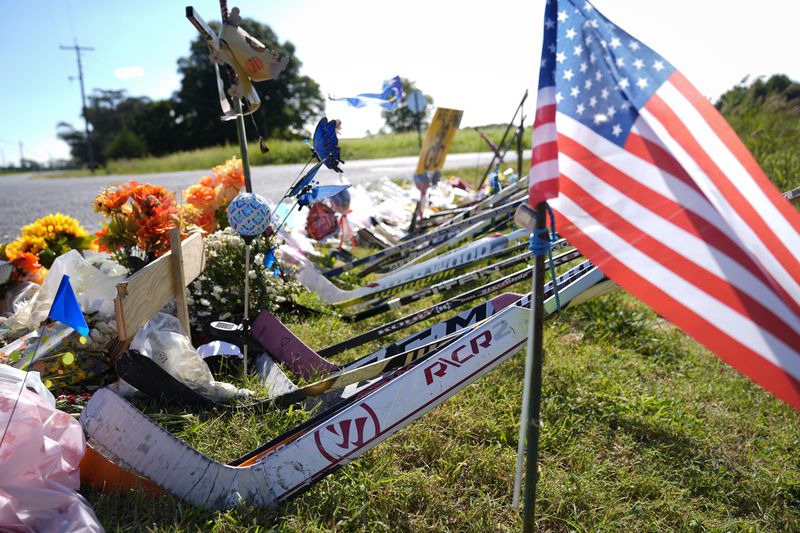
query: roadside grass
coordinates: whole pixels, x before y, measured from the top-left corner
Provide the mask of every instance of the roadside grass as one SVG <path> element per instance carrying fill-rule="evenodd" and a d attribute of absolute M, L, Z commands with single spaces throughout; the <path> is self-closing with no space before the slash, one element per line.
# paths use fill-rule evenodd
<path fill-rule="evenodd" d="M 228 145 L 181 152 L 159 157 L 147 157 L 139 159 L 109 162 L 107 166 L 98 170 L 96 174 L 114 175 L 121 174 L 134 174 L 192 170 L 207 170 L 222 163 L 234 155 L 239 156 L 239 146 Z M 417 132 L 406 133 L 377 135 L 354 139 L 344 139 L 340 141 L 341 150 L 348 160 L 411 156 L 419 154 Z M 310 151 L 305 141 L 267 140 L 269 152 L 262 155 L 256 142 L 248 145 L 250 161 L 253 166 L 304 163 L 309 159 Z M 462 153 L 490 150 L 486 144 L 472 128 L 465 128 L 457 132 L 450 149 L 450 153 Z M 45 179 L 91 175 L 85 168 L 58 173 L 42 175 Z M 482 130 L 497 144 L 501 139 L 506 127 L 494 126 Z M 530 146 L 531 128 L 527 128 L 523 142 L 526 151 Z"/>
<path fill-rule="evenodd" d="M 545 325 L 546 348 L 538 504 L 540 531 L 768 531 L 793 531 L 800 527 L 800 415 L 741 376 L 629 295 L 617 292 L 567 310 Z M 106 528 L 121 531 L 474 531 L 519 531 L 521 514 L 510 509 L 524 367 L 522 352 L 363 456 L 314 485 L 308 492 L 270 511 L 246 506 L 225 512 L 212 512 L 190 506 L 171 496 L 155 496 L 133 491 L 123 495 L 83 490 Z M 308 418 L 312 413 L 299 408 L 262 414 L 214 411 L 186 415 L 178 408 L 150 401 L 138 404 L 175 435 L 214 459 L 228 462 Z M 355 325 L 330 315 L 285 315 L 280 318 L 315 350 L 454 295 L 453 291 Z M 438 321 L 439 317 L 333 358 L 342 363 Z M 300 303 L 325 308 L 311 293 L 305 293 Z M 526 292 L 527 280 L 511 289 Z"/>
<path fill-rule="evenodd" d="M 628 295 L 616 293 L 568 310 L 545 326 L 546 351 L 538 505 L 541 531 L 660 531 L 797 530 L 800 526 L 800 416 L 735 372 Z M 307 531 L 518 531 L 521 525 L 519 515 L 510 508 L 524 362 L 522 353 L 358 459 L 313 486 L 307 493 L 271 511 L 244 507 L 222 513 L 197 509 L 173 498 L 131 493 L 118 495 L 84 491 L 108 530 Z M 215 412 L 194 414 L 166 426 L 182 439 L 217 460 L 229 461 L 302 421 L 309 413 L 298 409 L 261 415 Z M 355 332 L 333 317 L 307 318 L 289 320 L 292 328 L 317 349 Z M 149 413 L 165 407 L 144 404 Z"/>
<path fill-rule="evenodd" d="M 545 325 L 545 359 L 537 507 L 539 531 L 799 531 L 800 523 L 800 415 L 750 382 L 631 296 L 620 291 L 566 310 Z M 225 512 L 213 512 L 187 505 L 175 497 L 140 493 L 105 494 L 92 490 L 83 490 L 106 529 L 121 531 L 411 531 L 520 531 L 520 513 L 510 509 L 524 368 L 523 351 L 507 362 L 359 458 L 312 486 L 308 492 L 270 511 L 246 506 Z M 173 434 L 214 459 L 227 463 L 315 414 L 299 408 L 260 414 L 217 411 L 187 414 L 178 407 L 142 401 L 138 405 Z M 454 290 L 354 325 L 332 315 L 283 314 L 280 319 L 316 350 L 455 295 Z M 440 320 L 440 316 L 333 358 L 343 363 Z M 447 172 L 473 184 L 483 176 L 484 168 L 465 168 Z M 330 310 L 307 291 L 298 302 L 319 309 Z M 343 277 L 349 287 L 363 283 L 356 276 Z M 529 289 L 528 280 L 510 289 L 522 293 Z M 369 252 L 359 247 L 358 257 Z"/>

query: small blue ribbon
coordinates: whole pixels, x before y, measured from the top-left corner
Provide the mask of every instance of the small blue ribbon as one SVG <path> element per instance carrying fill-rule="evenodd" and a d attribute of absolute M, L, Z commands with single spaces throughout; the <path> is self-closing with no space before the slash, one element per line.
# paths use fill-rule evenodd
<path fill-rule="evenodd" d="M 556 300 L 557 312 L 560 312 L 561 307 L 555 270 L 552 254 L 552 243 L 559 239 L 556 232 L 554 215 L 550 206 L 545 203 L 550 219 L 550 229 L 544 228 L 534 229 L 531 235 L 530 242 L 530 249 L 534 256 L 538 256 L 547 255 L 554 291 L 554 295 Z"/>

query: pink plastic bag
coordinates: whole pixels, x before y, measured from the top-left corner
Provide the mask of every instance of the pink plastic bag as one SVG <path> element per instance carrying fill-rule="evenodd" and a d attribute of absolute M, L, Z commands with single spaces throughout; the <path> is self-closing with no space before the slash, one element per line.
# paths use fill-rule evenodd
<path fill-rule="evenodd" d="M 13 410 L 13 418 L 0 447 L 0 531 L 65 531 L 98 532 L 103 530 L 89 504 L 76 491 L 80 483 L 78 466 L 86 448 L 81 425 L 68 414 L 53 408 L 52 397 L 46 398 L 27 389 L 21 394 L 15 410 L 14 405 L 21 385 L 0 379 L 0 436 L 2 436 Z M 32 372 L 28 380 L 39 379 Z"/>

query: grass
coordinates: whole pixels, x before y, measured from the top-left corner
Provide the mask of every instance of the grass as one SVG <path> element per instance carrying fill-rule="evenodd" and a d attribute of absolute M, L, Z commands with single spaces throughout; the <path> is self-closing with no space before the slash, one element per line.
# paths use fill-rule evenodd
<path fill-rule="evenodd" d="M 741 376 L 629 295 L 615 293 L 570 309 L 545 325 L 545 360 L 538 499 L 539 531 L 790 531 L 800 529 L 800 415 Z M 243 507 L 225 512 L 212 512 L 190 506 L 171 496 L 156 497 L 135 491 L 119 495 L 83 490 L 105 527 L 121 531 L 476 531 L 520 531 L 520 513 L 510 509 L 525 357 L 521 353 L 363 456 L 314 485 L 308 492 L 272 510 Z M 161 420 L 170 431 L 212 458 L 225 462 L 241 455 L 306 419 L 310 413 L 296 409 L 266 414 L 208 412 Z M 282 316 L 282 321 L 316 350 L 412 311 L 407 307 L 354 326 L 332 316 Z M 335 357 L 342 363 L 391 341 L 386 339 Z M 139 404 L 147 413 L 182 413 L 179 409 L 153 403 Z M 471 182 L 482 174 L 482 168 L 455 172 Z M 440 294 L 413 307 L 418 309 L 453 296 Z M 312 294 L 304 293 L 300 303 L 321 307 Z M 511 289 L 524 293 L 528 280 Z M 408 329 L 420 330 L 438 319 Z"/>
<path fill-rule="evenodd" d="M 122 161 L 113 161 L 97 172 L 108 175 L 152 173 L 191 170 L 207 170 L 240 153 L 238 146 L 222 146 L 175 153 L 161 157 L 151 157 Z M 417 132 L 407 133 L 379 135 L 356 139 L 344 139 L 340 142 L 342 153 L 350 160 L 408 156 L 419 155 Z M 249 154 L 252 165 L 272 165 L 296 163 L 304 163 L 308 160 L 310 152 L 306 143 L 301 141 L 268 140 L 270 151 L 266 154 L 261 153 L 257 144 L 249 144 Z M 457 132 L 450 149 L 450 153 L 460 153 L 489 150 L 487 146 L 473 129 L 462 129 Z M 62 173 L 43 175 L 47 179 L 90 175 L 84 168 Z M 496 144 L 501 140 L 505 127 L 497 126 L 483 130 Z M 529 128 L 524 136 L 523 145 L 527 151 L 531 145 Z"/>
<path fill-rule="evenodd" d="M 791 531 L 800 528 L 800 416 L 728 367 L 628 295 L 617 293 L 576 307 L 547 324 L 538 505 L 541 531 L 732 531 Z M 519 515 L 510 509 L 524 357 L 520 354 L 357 460 L 316 484 L 309 492 L 271 511 L 245 507 L 222 513 L 193 508 L 172 497 L 153 497 L 135 492 L 119 495 L 84 492 L 108 530 L 135 531 L 518 531 L 521 526 Z M 193 415 L 169 427 L 176 435 L 216 459 L 230 460 L 304 419 L 305 411 L 267 415 L 208 413 Z M 317 349 L 352 333 L 330 316 L 317 319 L 289 317 L 290 326 Z"/>

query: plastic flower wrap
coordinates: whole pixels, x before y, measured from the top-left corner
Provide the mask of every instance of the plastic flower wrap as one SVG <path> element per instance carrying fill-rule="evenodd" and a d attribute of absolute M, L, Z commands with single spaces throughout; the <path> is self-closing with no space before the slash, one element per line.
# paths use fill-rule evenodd
<path fill-rule="evenodd" d="M 93 248 L 92 240 L 88 233 L 84 230 L 76 219 L 59 213 L 47 215 L 22 228 L 20 237 L 4 246 L 0 254 L 0 258 L 4 257 L 15 266 L 14 276 L 16 282 L 31 281 L 41 284 L 49 268 L 57 257 L 73 249 L 80 251 Z"/>
<path fill-rule="evenodd" d="M 244 175 L 241 161 L 234 157 L 225 163 L 212 169 L 212 175 L 202 177 L 199 182 L 188 187 L 183 194 L 183 198 L 187 203 L 181 206 L 180 210 L 181 218 L 185 224 L 193 224 L 210 233 L 227 226 L 226 209 L 231 200 L 236 197 L 244 185 Z"/>
<path fill-rule="evenodd" d="M 200 275 L 189 287 L 189 298 L 190 316 L 194 322 L 229 318 L 242 312 L 245 268 L 244 240 L 230 228 L 218 231 L 206 237 L 206 262 L 204 270 Z M 251 248 L 252 258 L 249 275 L 250 303 L 250 316 L 255 316 L 263 309 L 274 311 L 294 293 L 299 292 L 301 286 L 295 281 L 291 270 L 284 267 L 280 269 L 281 275 L 274 275 L 274 265 L 266 266 L 274 256 L 276 262 L 281 263 L 280 251 L 271 254 L 263 240 L 256 240 Z"/>
<path fill-rule="evenodd" d="M 101 250 L 112 253 L 116 260 L 131 270 L 136 271 L 146 264 L 169 250 L 169 230 L 177 225 L 178 210 L 174 194 L 163 187 L 131 181 L 128 183 L 110 187 L 100 192 L 93 203 L 94 210 L 106 218 L 102 230 L 96 233 L 97 241 Z"/>

